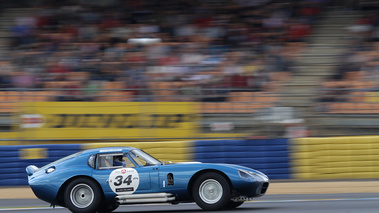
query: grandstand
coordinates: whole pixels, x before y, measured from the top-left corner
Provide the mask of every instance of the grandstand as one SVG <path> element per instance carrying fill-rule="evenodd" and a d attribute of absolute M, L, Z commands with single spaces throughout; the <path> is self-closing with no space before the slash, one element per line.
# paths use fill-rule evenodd
<path fill-rule="evenodd" d="M 0 53 L 2 57 L 0 64 L 0 129 L 8 133 L 19 123 L 14 115 L 23 114 L 23 102 L 197 102 L 199 106 L 202 133 L 240 133 L 245 136 L 283 137 L 289 125 L 305 125 L 312 136 L 375 134 L 377 127 L 375 115 L 379 113 L 374 69 L 365 69 L 375 66 L 375 48 L 370 48 L 372 41 L 368 39 L 374 37 L 376 24 L 372 6 L 367 6 L 370 1 L 361 1 L 362 5 L 343 5 L 343 1 L 319 1 L 258 1 L 262 4 L 254 5 L 248 1 L 203 1 L 199 4 L 184 1 L 144 1 L 121 3 L 111 1 L 99 7 L 84 1 L 66 1 L 44 5 L 39 1 L 25 5 L 21 2 L 5 4 L 0 20 Z M 149 44 L 127 43 L 129 38 L 159 37 L 162 42 Z M 346 65 L 353 55 L 359 60 L 366 57 L 365 65 Z M 230 122 L 233 127 L 215 131 L 212 127 Z M 366 11 L 370 12 L 368 17 L 364 16 Z M 369 31 L 364 29 L 371 24 Z"/>

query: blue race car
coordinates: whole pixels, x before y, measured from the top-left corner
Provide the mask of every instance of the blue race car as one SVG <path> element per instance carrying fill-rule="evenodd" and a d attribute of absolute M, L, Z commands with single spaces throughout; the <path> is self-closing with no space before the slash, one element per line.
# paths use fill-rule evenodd
<path fill-rule="evenodd" d="M 30 164 L 26 169 L 29 184 L 36 196 L 40 199 L 52 204 L 66 207 L 73 212 L 81 213 L 94 212 L 110 212 L 114 210 L 120 205 L 150 203 L 170 203 L 175 204 L 183 202 L 196 202 L 203 210 L 218 210 L 228 208 L 235 208 L 239 206 L 245 201 L 250 200 L 254 197 L 259 197 L 265 194 L 269 185 L 268 177 L 263 173 L 246 167 L 229 164 L 209 164 L 196 162 L 188 163 L 164 163 L 156 159 L 140 149 L 129 147 L 109 147 L 86 150 L 70 155 L 40 168 Z"/>

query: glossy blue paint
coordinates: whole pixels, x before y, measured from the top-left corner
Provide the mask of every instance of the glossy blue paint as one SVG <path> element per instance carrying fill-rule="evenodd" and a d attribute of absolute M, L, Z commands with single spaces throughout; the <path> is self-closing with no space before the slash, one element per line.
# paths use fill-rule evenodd
<path fill-rule="evenodd" d="M 0 146 L 0 182 L 0 186 L 13 186 L 28 185 L 28 179 L 25 173 L 25 168 L 29 165 L 35 165 L 41 167 L 51 162 L 81 150 L 79 144 L 46 144 L 42 145 L 36 145 L 4 146 Z M 33 149 L 35 148 L 41 148 L 47 151 L 45 156 L 38 156 L 43 158 L 33 159 L 23 158 L 24 156 L 20 150 L 27 149 Z"/>
<path fill-rule="evenodd" d="M 257 171 L 247 167 L 237 165 L 229 164 L 195 163 L 160 164 L 143 166 L 138 164 L 134 168 L 137 172 L 139 176 L 139 184 L 133 193 L 137 194 L 162 192 L 174 194 L 176 198 L 175 202 L 183 202 L 192 201 L 191 194 L 189 194 L 191 179 L 204 171 L 212 171 L 217 172 L 225 176 L 231 184 L 235 194 L 239 196 L 255 197 L 262 196 L 261 189 L 263 182 L 267 181 L 265 175 Z M 118 153 L 122 153 L 127 157 L 132 149 L 136 149 L 129 147 L 111 147 L 109 148 L 102 148 L 87 150 L 74 154 L 67 158 L 62 159 L 40 168 L 35 173 L 28 177 L 28 182 L 36 196 L 41 199 L 54 205 L 63 205 L 57 197 L 59 191 L 64 184 L 71 179 L 80 176 L 84 176 L 95 179 L 101 187 L 105 197 L 108 201 L 113 201 L 117 194 L 111 189 L 110 184 L 115 184 L 110 179 L 110 174 L 116 169 L 101 169 L 93 168 L 88 165 L 88 160 L 91 155 Z M 243 170 L 257 174 L 257 178 L 243 179 L 239 174 L 239 170 Z M 52 166 L 56 167 L 54 171 L 48 174 L 45 171 Z M 168 175 L 173 176 L 173 184 L 169 185 Z"/>
<path fill-rule="evenodd" d="M 88 155 L 83 155 L 83 154 L 59 163 L 53 163 L 46 166 L 42 167 L 35 173 L 31 176 L 28 177 L 28 182 L 36 196 L 41 199 L 52 204 L 56 204 L 56 197 L 60 188 L 65 182 L 71 178 L 79 176 L 90 176 L 92 169 L 87 164 Z M 49 165 L 54 165 L 56 170 L 48 174 L 46 173 L 46 169 L 50 167 Z"/>

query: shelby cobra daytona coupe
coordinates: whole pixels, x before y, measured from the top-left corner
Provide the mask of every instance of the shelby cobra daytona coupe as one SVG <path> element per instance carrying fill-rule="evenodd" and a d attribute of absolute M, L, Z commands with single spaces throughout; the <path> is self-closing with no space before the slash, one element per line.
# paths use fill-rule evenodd
<path fill-rule="evenodd" d="M 128 147 L 109 147 L 107 148 L 100 148 L 83 151 L 70 155 L 40 168 L 30 164 L 26 169 L 30 186 L 37 197 L 49 203 L 66 207 L 73 212 L 83 213 L 88 212 L 110 212 L 116 209 L 119 205 L 163 202 L 175 204 L 183 202 L 195 202 L 204 210 L 217 210 L 225 208 L 236 208 L 245 201 L 265 194 L 269 184 L 268 176 L 260 172 L 246 167 L 231 164 L 185 163 L 163 163 L 139 149 Z"/>

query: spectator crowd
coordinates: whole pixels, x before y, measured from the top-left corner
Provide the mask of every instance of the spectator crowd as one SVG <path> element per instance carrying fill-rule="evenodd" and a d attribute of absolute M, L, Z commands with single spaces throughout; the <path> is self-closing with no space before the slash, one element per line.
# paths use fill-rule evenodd
<path fill-rule="evenodd" d="M 131 91 L 136 101 L 151 101 L 149 94 L 153 94 L 156 88 L 174 89 L 178 99 L 185 97 L 193 97 L 185 100 L 204 101 L 222 101 L 227 93 L 233 91 L 277 91 L 280 82 L 289 78 L 298 53 L 305 48 L 304 42 L 323 6 L 322 1 L 258 0 L 169 0 L 161 1 L 155 0 L 95 1 L 70 1 L 42 1 L 36 4 L 30 3 L 31 10 L 16 18 L 9 31 L 11 36 L 6 53 L 0 63 L 0 88 L 9 90 L 63 89 L 57 100 L 94 100 L 98 92 L 105 89 L 122 89 Z M 206 95 L 216 95 L 216 99 L 206 98 Z M 111 87 L 106 87 L 111 82 L 117 82 Z"/>
<path fill-rule="evenodd" d="M 329 103 L 356 103 L 348 109 L 358 112 L 361 110 L 368 110 L 361 108 L 370 105 L 361 105 L 358 103 L 373 102 L 377 102 L 377 97 L 371 97 L 379 90 L 379 17 L 378 13 L 379 9 L 379 4 L 375 1 L 364 1 L 348 9 L 355 10 L 357 15 L 353 24 L 348 27 L 348 33 L 344 38 L 344 48 L 346 49 L 339 59 L 337 64 L 336 73 L 331 78 L 324 82 L 319 99 L 320 110 L 325 111 L 331 110 Z"/>

